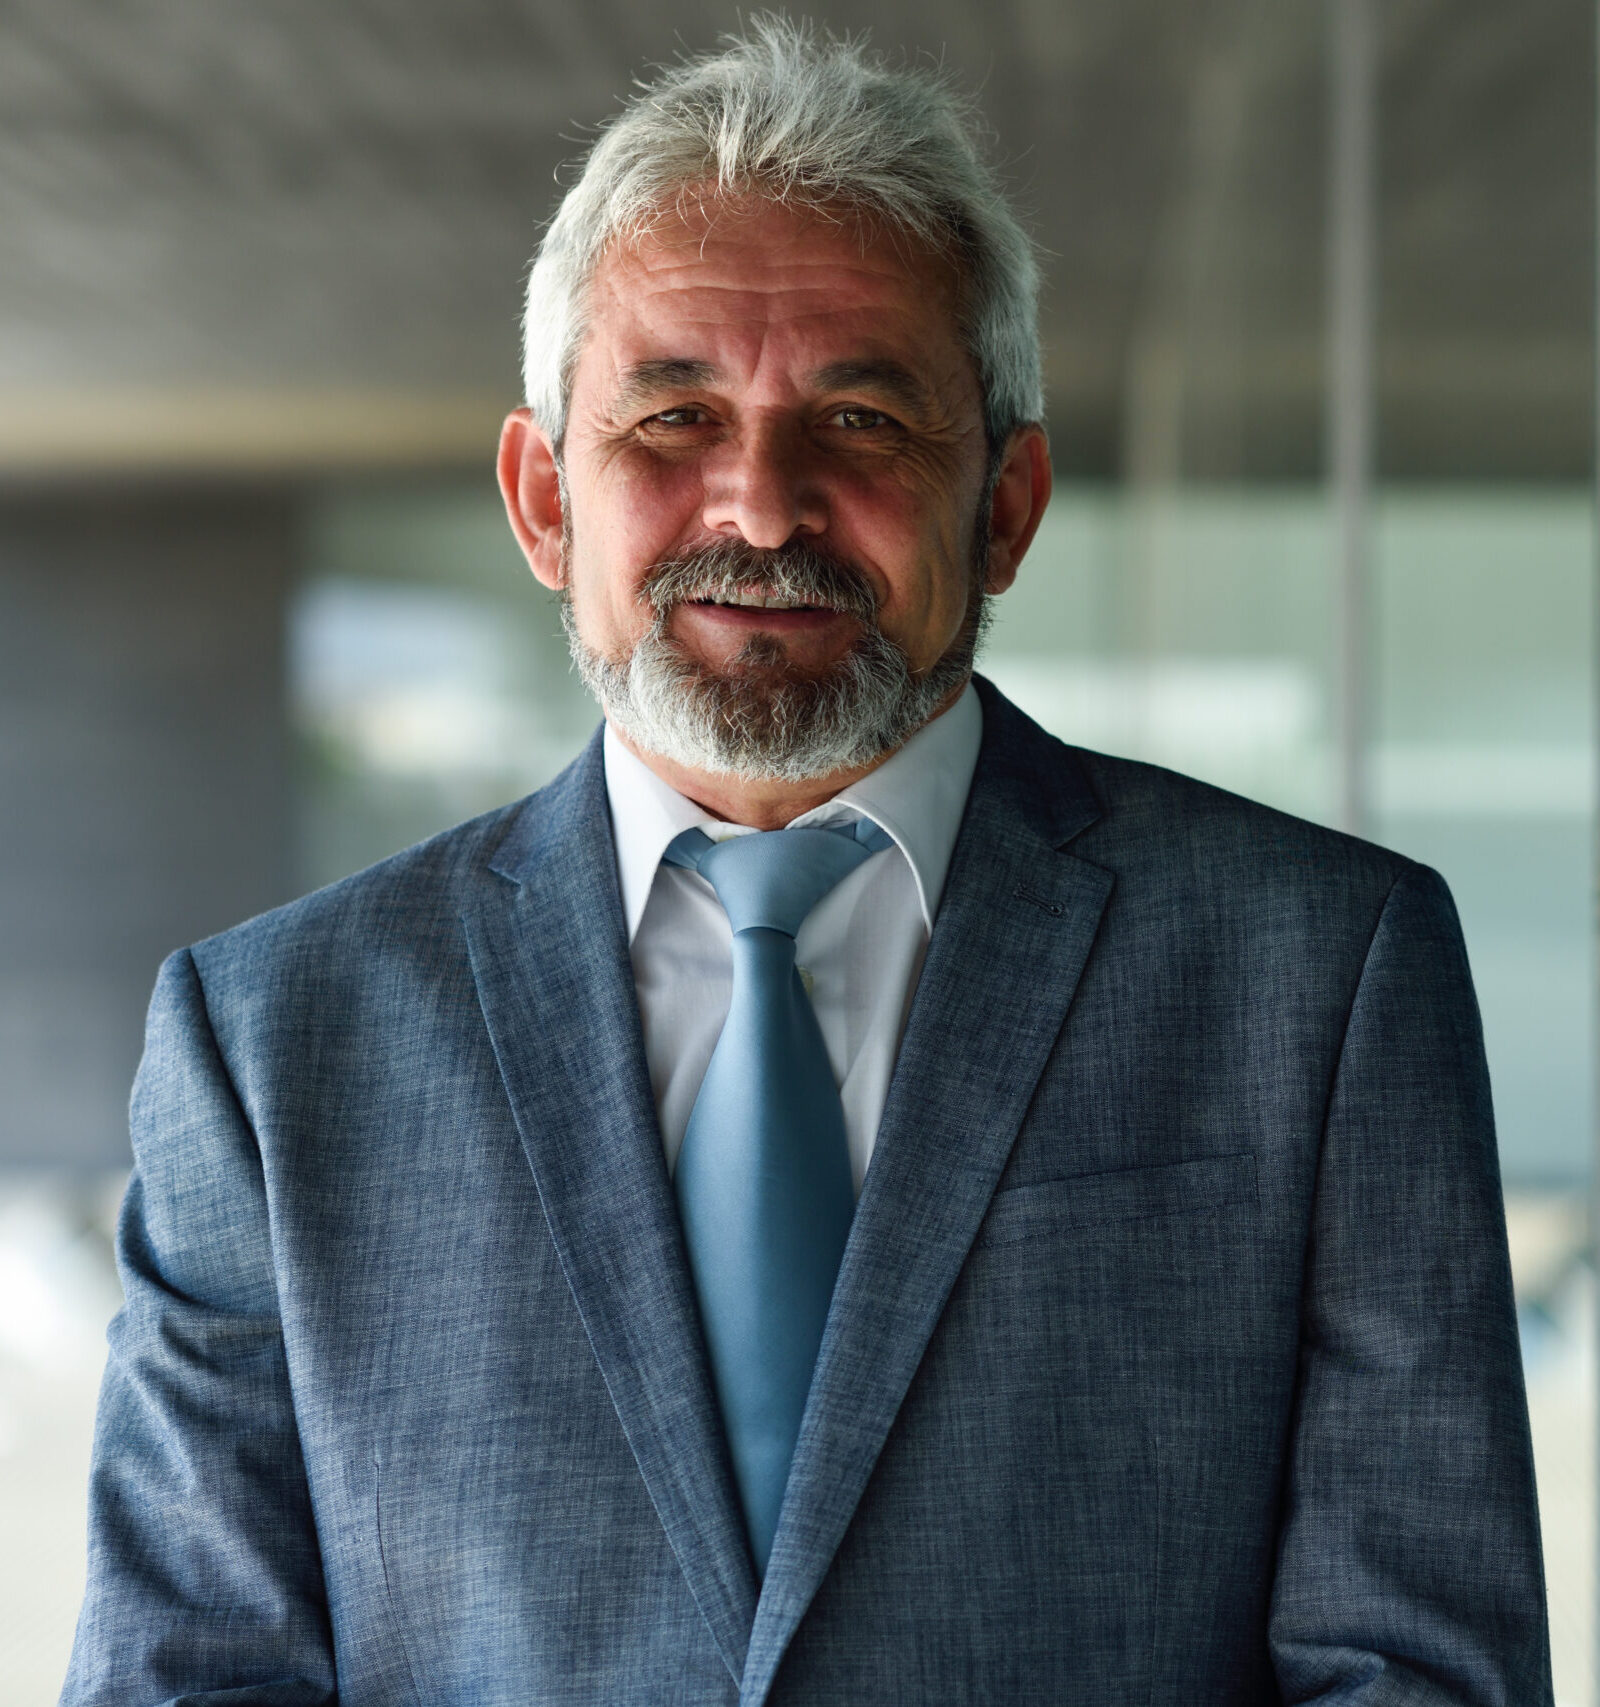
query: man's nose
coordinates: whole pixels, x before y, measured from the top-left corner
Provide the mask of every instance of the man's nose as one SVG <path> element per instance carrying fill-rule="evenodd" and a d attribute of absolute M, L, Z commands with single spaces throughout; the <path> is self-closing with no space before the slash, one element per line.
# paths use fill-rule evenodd
<path fill-rule="evenodd" d="M 704 470 L 705 501 L 702 520 L 707 530 L 720 535 L 737 534 L 753 547 L 770 550 L 782 546 L 798 534 L 819 534 L 826 530 L 828 516 L 820 469 L 801 432 L 783 423 L 751 423 L 729 438 L 710 455 Z"/>

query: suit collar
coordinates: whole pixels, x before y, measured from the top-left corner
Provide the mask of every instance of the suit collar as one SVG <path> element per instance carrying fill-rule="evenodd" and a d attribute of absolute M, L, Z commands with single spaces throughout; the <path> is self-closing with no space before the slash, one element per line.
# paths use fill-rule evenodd
<path fill-rule="evenodd" d="M 742 1675 L 757 1591 L 706 1360 L 649 1084 L 625 939 L 598 734 L 575 764 L 521 812 L 491 859 L 477 899 L 463 914 L 480 1003 L 556 1251 L 607 1387 L 656 1511 L 732 1677 Z"/>
<path fill-rule="evenodd" d="M 983 834 L 993 834 L 1009 822 L 1034 841 L 1052 850 L 1060 850 L 1103 815 L 1104 808 L 1076 751 L 1050 736 L 1009 701 L 985 677 L 973 677 L 984 719 L 984 737 L 980 760 L 983 800 L 975 801 L 984 816 Z"/>
<path fill-rule="evenodd" d="M 937 926 L 916 995 L 837 1285 L 751 1640 L 740 1700 L 750 1707 L 765 1701 L 785 1650 L 842 1540 L 984 1214 L 1086 963 L 1113 881 L 1110 873 L 1061 850 L 1102 811 L 1079 762 L 982 682 L 985 740 Z"/>

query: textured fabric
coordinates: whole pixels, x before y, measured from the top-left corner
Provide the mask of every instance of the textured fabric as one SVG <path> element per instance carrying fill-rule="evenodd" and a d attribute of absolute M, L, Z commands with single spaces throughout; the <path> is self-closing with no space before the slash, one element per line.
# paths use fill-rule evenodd
<path fill-rule="evenodd" d="M 799 1427 L 854 1207 L 854 1194 L 842 1110 L 827 1051 L 795 963 L 795 934 L 818 901 L 852 870 L 892 843 L 886 832 L 862 819 L 853 826 L 792 828 L 713 842 L 696 828 L 675 837 L 665 858 L 698 871 L 714 888 L 732 926 L 734 977 L 729 1012 L 687 1127 L 675 1179 L 688 1256 L 718 1400 L 758 1576 L 765 1573 Z"/>
<path fill-rule="evenodd" d="M 985 744 L 837 1285 L 767 1574 L 757 1593 L 699 1331 L 640 1038 L 598 743 L 547 791 L 173 958 L 160 976 L 134 1106 L 136 1165 L 118 1240 L 128 1304 L 114 1326 L 92 1474 L 90 1571 L 67 1703 L 460 1707 L 1004 1703 L 1012 1707 L 1251 1707 L 1336 1700 L 1357 1707 L 1538 1707 L 1551 1701 L 1532 1471 L 1481 1038 L 1458 927 L 1440 879 L 1400 857 L 1149 767 L 1063 748 L 984 688 Z"/>
<path fill-rule="evenodd" d="M 795 821 L 797 826 L 870 818 L 895 838 L 895 855 L 859 868 L 819 903 L 800 929 L 798 955 L 840 1089 L 856 1190 L 868 1165 L 911 998 L 940 900 L 981 738 L 983 716 L 972 688 L 866 778 Z M 608 728 L 604 741 L 607 792 L 649 1073 L 670 1172 L 727 1008 L 731 983 L 731 941 L 727 919 L 709 886 L 692 873 L 661 865 L 663 851 L 676 835 L 695 826 L 715 836 L 749 832 L 711 819 L 626 750 Z"/>

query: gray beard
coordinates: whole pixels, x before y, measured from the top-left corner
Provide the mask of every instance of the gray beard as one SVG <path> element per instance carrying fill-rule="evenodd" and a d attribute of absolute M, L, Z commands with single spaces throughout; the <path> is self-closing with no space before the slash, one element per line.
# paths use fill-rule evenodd
<path fill-rule="evenodd" d="M 990 614 L 974 552 L 972 590 L 962 628 L 949 650 L 922 676 L 914 675 L 904 650 L 880 631 L 872 591 L 859 572 L 796 541 L 769 552 L 734 539 L 657 565 L 646 576 L 642 595 L 656 613 L 650 629 L 621 663 L 588 647 L 578 633 L 569 595 L 562 600 L 562 620 L 577 672 L 615 727 L 637 747 L 692 770 L 750 781 L 806 782 L 875 764 L 921 728 L 968 679 Z M 858 618 L 862 633 L 845 657 L 817 672 L 791 666 L 781 641 L 758 634 L 722 670 L 713 670 L 686 655 L 665 632 L 669 616 L 678 603 L 753 590 L 775 597 L 829 606 Z"/>

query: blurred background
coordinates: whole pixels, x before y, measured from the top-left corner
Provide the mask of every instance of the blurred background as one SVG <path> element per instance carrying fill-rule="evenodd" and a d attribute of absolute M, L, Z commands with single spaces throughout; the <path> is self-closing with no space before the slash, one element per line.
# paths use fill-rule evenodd
<path fill-rule="evenodd" d="M 118 1301 L 107 1236 L 127 1170 L 126 1103 L 150 982 L 166 952 L 546 781 L 596 720 L 569 671 L 556 613 L 510 545 L 491 480 L 495 433 L 516 392 L 519 281 L 564 161 L 643 70 L 736 24 L 732 3 L 531 0 L 5 0 L 0 7 L 0 1531 L 0 1698 L 13 1707 L 55 1699 L 82 1585 L 84 1474 L 105 1322 Z M 1316 819 L 1347 825 L 1439 867 L 1456 893 L 1479 986 L 1495 1088 L 1543 1510 L 1559 1702 L 1593 1707 L 1595 1319 L 1586 1208 L 1593 1144 L 1595 6 L 1582 0 L 1178 0 L 862 0 L 813 15 L 942 64 L 980 95 L 1009 176 L 1048 256 L 1043 316 L 1059 497 L 994 630 L 986 672 L 1067 740 L 1164 762 Z"/>

